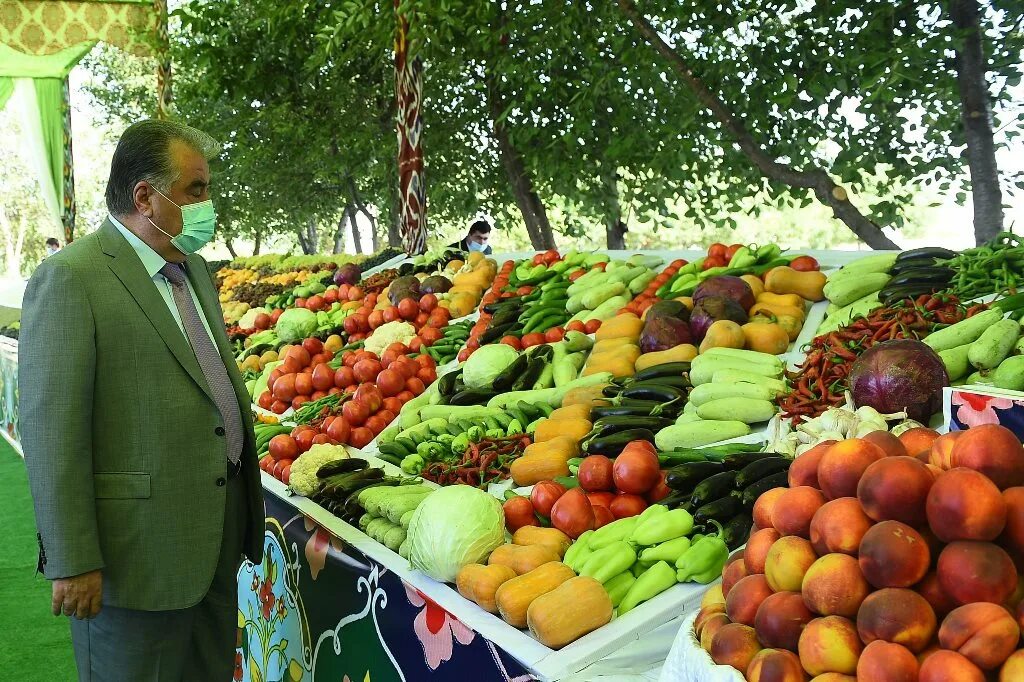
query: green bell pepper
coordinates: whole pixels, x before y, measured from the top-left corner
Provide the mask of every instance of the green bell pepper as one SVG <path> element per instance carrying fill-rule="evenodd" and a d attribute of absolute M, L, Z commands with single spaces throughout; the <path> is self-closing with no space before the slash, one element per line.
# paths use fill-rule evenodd
<path fill-rule="evenodd" d="M 628 590 L 618 607 L 618 614 L 621 615 L 631 610 L 641 603 L 650 599 L 667 590 L 676 584 L 676 573 L 667 562 L 659 561 L 641 574 Z"/>

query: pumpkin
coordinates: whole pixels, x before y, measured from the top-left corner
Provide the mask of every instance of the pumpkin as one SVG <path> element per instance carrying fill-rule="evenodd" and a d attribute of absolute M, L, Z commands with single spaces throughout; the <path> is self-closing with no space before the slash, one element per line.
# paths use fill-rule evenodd
<path fill-rule="evenodd" d="M 613 608 L 611 600 L 601 583 L 594 578 L 582 576 L 564 581 L 554 589 L 535 598 L 527 609 L 527 624 L 533 636 L 550 649 L 558 649 L 607 624 L 612 618 Z"/>
<path fill-rule="evenodd" d="M 524 629 L 527 625 L 527 616 L 528 608 L 535 599 L 553 590 L 563 583 L 575 577 L 573 570 L 561 562 L 553 561 L 538 567 L 531 571 L 504 582 L 497 590 L 495 600 L 501 617 L 512 626 Z"/>
<path fill-rule="evenodd" d="M 768 292 L 779 294 L 796 294 L 807 300 L 814 301 L 824 300 L 823 288 L 827 280 L 826 275 L 819 271 L 813 271 L 799 272 L 787 266 L 783 266 L 772 269 L 765 277 L 765 287 Z"/>
<path fill-rule="evenodd" d="M 637 344 L 637 338 L 621 337 L 607 338 L 597 341 L 591 349 L 591 355 L 600 354 L 607 352 L 615 352 L 623 347 Z"/>
<path fill-rule="evenodd" d="M 690 362 L 698 353 L 698 349 L 693 344 L 681 344 L 668 349 L 643 354 L 634 362 L 634 369 L 638 372 L 649 367 L 671 362 Z"/>
<path fill-rule="evenodd" d="M 509 567 L 518 575 L 525 574 L 546 563 L 561 560 L 558 551 L 549 546 L 537 544 L 530 545 L 510 544 L 504 544 L 493 550 L 488 559 L 488 565 L 501 565 Z"/>
<path fill-rule="evenodd" d="M 718 320 L 711 324 L 699 348 L 701 353 L 715 347 L 742 349 L 745 343 L 745 338 L 741 326 L 732 320 Z"/>
<path fill-rule="evenodd" d="M 756 302 L 774 305 L 788 306 L 803 309 L 805 304 L 804 299 L 797 294 L 779 294 L 765 291 L 755 297 Z"/>
<path fill-rule="evenodd" d="M 589 419 L 591 411 L 591 407 L 590 403 L 578 403 L 566 405 L 563 400 L 563 406 L 552 411 L 548 416 L 548 420 L 577 419 Z"/>
<path fill-rule="evenodd" d="M 532 439 L 536 442 L 543 442 L 564 435 L 579 440 L 583 439 L 592 430 L 592 423 L 586 419 L 560 419 L 554 420 L 548 418 L 539 422 Z"/>
<path fill-rule="evenodd" d="M 556 551 L 560 559 L 564 556 L 572 541 L 566 534 L 555 528 L 548 528 L 537 526 L 522 526 L 512 535 L 513 544 L 526 546 L 535 545 L 548 547 Z"/>
<path fill-rule="evenodd" d="M 458 573 L 456 579 L 456 585 L 459 592 L 462 596 L 474 602 L 489 613 L 497 613 L 497 606 L 495 600 L 495 593 L 501 585 L 511 579 L 517 577 L 515 571 L 509 566 L 500 564 L 488 565 L 474 563 L 465 565 Z"/>
<path fill-rule="evenodd" d="M 805 311 L 803 307 L 798 307 L 785 305 L 774 303 L 758 302 L 748 311 L 751 316 L 767 313 L 777 316 L 785 316 L 796 317 L 802 321 L 805 317 Z"/>

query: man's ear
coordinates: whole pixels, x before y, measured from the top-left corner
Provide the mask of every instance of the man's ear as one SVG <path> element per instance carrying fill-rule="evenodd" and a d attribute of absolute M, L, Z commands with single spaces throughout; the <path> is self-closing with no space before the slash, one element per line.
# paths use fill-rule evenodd
<path fill-rule="evenodd" d="M 136 209 L 140 214 L 151 218 L 154 214 L 154 210 L 152 204 L 152 199 L 154 192 L 147 181 L 139 181 L 133 189 L 133 196 Z"/>

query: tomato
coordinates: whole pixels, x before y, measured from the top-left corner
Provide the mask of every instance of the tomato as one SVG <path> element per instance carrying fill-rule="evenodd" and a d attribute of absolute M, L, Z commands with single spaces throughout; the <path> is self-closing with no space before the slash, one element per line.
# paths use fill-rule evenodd
<path fill-rule="evenodd" d="M 506 528 L 508 532 L 513 533 L 520 528 L 526 526 L 539 526 L 539 523 L 534 514 L 534 508 L 529 497 L 518 495 L 505 501 L 502 507 L 504 514 Z"/>
<path fill-rule="evenodd" d="M 543 263 L 544 253 L 538 253 L 531 259 L 531 264 L 535 266 Z"/>
<path fill-rule="evenodd" d="M 381 362 L 368 359 L 358 361 L 353 368 L 354 376 L 359 383 L 371 381 L 375 379 L 382 369 Z"/>
<path fill-rule="evenodd" d="M 607 266 L 607 262 L 599 262 L 592 267 L 591 270 L 605 271 Z"/>
<path fill-rule="evenodd" d="M 338 289 L 328 289 L 324 292 L 323 296 L 325 304 L 332 304 L 338 301 L 338 295 L 339 297 Z"/>
<path fill-rule="evenodd" d="M 404 390 L 395 397 L 401 401 L 403 405 L 413 399 L 416 396 L 407 390 Z"/>
<path fill-rule="evenodd" d="M 643 495 L 652 489 L 658 482 L 660 478 L 660 467 L 658 458 L 652 446 L 645 441 L 631 441 L 616 458 L 613 467 L 613 478 L 616 489 L 622 492 Z"/>
<path fill-rule="evenodd" d="M 279 415 L 284 413 L 290 407 L 290 403 L 279 400 L 275 400 L 271 405 L 270 410 L 274 413 Z"/>
<path fill-rule="evenodd" d="M 629 517 L 638 515 L 646 509 L 648 505 L 645 499 L 638 495 L 620 492 L 612 502 L 609 508 L 616 519 Z"/>
<path fill-rule="evenodd" d="M 411 339 L 409 344 L 410 352 L 417 353 L 421 351 L 423 344 L 422 340 L 420 336 L 416 336 Z"/>
<path fill-rule="evenodd" d="M 283 313 L 283 309 L 277 308 L 272 311 L 270 316 L 272 324 L 276 324 L 280 317 Z"/>
<path fill-rule="evenodd" d="M 364 297 L 364 293 L 363 289 L 358 286 L 352 286 L 348 292 L 348 300 L 351 302 L 362 300 Z"/>
<path fill-rule="evenodd" d="M 650 491 L 646 494 L 646 499 L 649 504 L 653 504 L 660 501 L 668 496 L 673 491 L 666 485 L 666 480 L 667 472 L 662 471 L 660 475 L 660 479 Z"/>
<path fill-rule="evenodd" d="M 259 407 L 265 410 L 269 410 L 274 400 L 272 393 L 268 390 L 262 393 L 259 397 L 257 403 Z"/>
<path fill-rule="evenodd" d="M 430 385 L 436 380 L 437 376 L 436 370 L 432 367 L 421 367 L 418 371 L 415 378 L 420 381 L 426 386 Z M 413 379 L 408 380 L 412 381 Z"/>
<path fill-rule="evenodd" d="M 588 334 L 594 334 L 601 326 L 601 320 L 593 319 L 586 322 L 584 327 L 584 331 Z"/>
<path fill-rule="evenodd" d="M 435 360 L 429 355 L 424 353 L 415 358 L 415 362 L 422 368 L 427 368 L 432 369 L 436 368 L 437 364 Z"/>
<path fill-rule="evenodd" d="M 328 390 L 328 395 L 336 395 L 342 392 L 342 389 L 338 387 L 332 387 L 332 388 Z"/>
<path fill-rule="evenodd" d="M 544 334 L 545 340 L 549 343 L 554 343 L 562 340 L 564 336 L 564 332 L 562 328 L 557 326 L 547 330 Z"/>
<path fill-rule="evenodd" d="M 282 482 L 286 484 L 286 485 L 290 483 L 291 464 L 290 463 L 282 468 L 281 477 Z"/>
<path fill-rule="evenodd" d="M 354 373 L 351 367 L 343 366 L 334 372 L 334 385 L 339 388 L 343 388 L 356 382 L 355 381 Z"/>
<path fill-rule="evenodd" d="M 547 517 L 551 515 L 552 505 L 566 493 L 566 488 L 562 485 L 554 481 L 546 480 L 535 484 L 530 495 L 530 499 L 535 510 L 543 516 Z"/>
<path fill-rule="evenodd" d="M 342 417 L 335 419 L 330 425 L 326 432 L 327 437 L 334 441 L 341 443 L 347 442 L 351 432 L 351 428 L 347 421 Z"/>
<path fill-rule="evenodd" d="M 426 326 L 422 328 L 419 333 L 419 335 L 423 342 L 423 345 L 429 347 L 443 338 L 443 334 L 438 328 Z"/>
<path fill-rule="evenodd" d="M 294 385 L 296 397 L 303 396 L 307 396 L 311 395 L 314 389 L 311 374 L 301 373 L 296 375 L 295 374 Z"/>
<path fill-rule="evenodd" d="M 568 279 L 569 282 L 574 282 L 581 277 L 587 272 L 582 269 L 577 269 L 569 274 Z"/>
<path fill-rule="evenodd" d="M 405 320 L 413 320 L 420 311 L 418 303 L 415 299 L 409 298 L 405 298 L 400 301 L 397 307 L 400 317 Z"/>
<path fill-rule="evenodd" d="M 301 408 L 306 403 L 310 402 L 310 397 L 307 395 L 299 395 L 294 398 L 291 403 L 292 410 L 297 410 Z"/>
<path fill-rule="evenodd" d="M 330 425 L 337 417 L 333 415 L 328 415 L 322 420 L 319 431 L 325 434 Z"/>
<path fill-rule="evenodd" d="M 373 310 L 368 317 L 368 325 L 370 329 L 375 329 L 381 326 L 385 322 L 384 318 L 383 311 L 379 310 Z"/>
<path fill-rule="evenodd" d="M 724 257 L 727 250 L 726 245 L 716 242 L 709 246 L 708 251 L 708 257 Z"/>
<path fill-rule="evenodd" d="M 298 454 L 298 445 L 295 439 L 291 435 L 285 434 L 280 434 L 273 437 L 269 442 L 269 448 L 268 452 L 273 459 L 278 461 L 284 459 L 294 459 Z"/>
<path fill-rule="evenodd" d="M 313 445 L 324 444 L 334 444 L 335 442 L 325 433 L 320 433 L 315 435 L 312 441 Z"/>
<path fill-rule="evenodd" d="M 294 439 L 298 447 L 298 451 L 301 453 L 308 451 L 312 445 L 312 441 L 317 433 L 313 428 L 305 428 L 297 433 L 292 432 Z"/>
<path fill-rule="evenodd" d="M 615 517 L 608 507 L 599 505 L 595 506 L 592 506 L 595 522 L 594 529 L 598 529 L 616 520 Z"/>
<path fill-rule="evenodd" d="M 405 385 L 405 380 L 403 375 L 397 369 L 384 369 L 376 377 L 375 382 L 382 395 L 386 398 L 395 396 L 402 391 Z"/>
<path fill-rule="evenodd" d="M 611 502 L 616 498 L 615 493 L 604 491 L 599 492 L 588 492 L 587 497 L 593 506 L 599 506 L 610 507 Z"/>
<path fill-rule="evenodd" d="M 328 392 L 315 390 L 313 394 L 310 397 L 311 401 L 315 402 L 327 396 Z"/>
<path fill-rule="evenodd" d="M 407 379 L 405 383 L 405 388 L 417 396 L 421 394 L 425 391 L 425 387 L 424 382 L 417 377 L 414 376 Z"/>
<path fill-rule="evenodd" d="M 799 256 L 790 262 L 790 267 L 795 270 L 800 271 L 816 271 L 820 269 L 819 263 L 812 256 L 802 255 L 804 256 Z"/>
<path fill-rule="evenodd" d="M 267 454 L 259 460 L 259 466 L 261 470 L 270 472 L 269 471 L 270 468 L 275 461 L 271 455 Z"/>
<path fill-rule="evenodd" d="M 544 335 L 539 333 L 531 333 L 523 336 L 521 340 L 521 344 L 524 349 L 545 343 Z"/>
<path fill-rule="evenodd" d="M 315 365 L 312 375 L 312 383 L 315 391 L 326 391 L 335 385 L 334 380 L 335 372 L 325 363 Z"/>
<path fill-rule="evenodd" d="M 431 326 L 436 326 L 443 327 L 446 323 L 452 319 L 451 311 L 446 308 L 442 308 L 438 307 L 430 313 L 431 321 L 437 320 L 441 320 L 442 324 L 437 325 L 432 323 Z"/>
<path fill-rule="evenodd" d="M 383 310 L 383 316 L 384 322 L 392 322 L 401 319 L 400 309 L 394 306 L 393 306 L 389 306 Z"/>
<path fill-rule="evenodd" d="M 543 262 L 547 265 L 551 265 L 561 260 L 561 256 L 557 250 L 554 249 L 550 249 L 543 253 Z"/>
<path fill-rule="evenodd" d="M 552 507 L 550 516 L 552 525 L 573 539 L 577 538 L 585 532 L 596 527 L 596 521 L 594 509 L 581 488 L 573 488 L 561 495 Z"/>
<path fill-rule="evenodd" d="M 365 404 L 352 400 L 348 400 L 342 407 L 341 417 L 351 426 L 354 427 L 363 425 L 370 415 L 370 410 Z"/>
<path fill-rule="evenodd" d="M 385 350 L 381 355 L 381 363 L 382 367 L 386 368 L 390 366 L 397 358 L 398 354 L 391 350 Z"/>
<path fill-rule="evenodd" d="M 435 294 L 427 293 L 420 298 L 419 305 L 420 308 L 423 312 L 430 313 L 438 307 L 438 300 Z"/>
<path fill-rule="evenodd" d="M 296 298 L 294 301 L 294 307 L 299 308 L 305 308 L 306 306 L 306 299 L 304 298 Z"/>
<path fill-rule="evenodd" d="M 369 328 L 368 322 L 366 316 L 358 313 L 350 315 L 344 319 L 343 327 L 347 334 L 355 334 Z"/>
<path fill-rule="evenodd" d="M 294 360 L 300 369 L 306 367 L 310 364 L 311 354 L 302 346 L 292 346 L 287 355 L 286 361 Z"/>
<path fill-rule="evenodd" d="M 359 428 L 353 429 L 348 440 L 348 444 L 356 448 L 362 448 L 369 444 L 373 439 L 375 435 L 368 427 L 360 427 Z"/>
<path fill-rule="evenodd" d="M 386 428 L 387 422 L 378 414 L 371 417 L 367 420 L 364 427 L 370 430 L 374 437 Z M 356 447 L 362 447 L 361 445 Z"/>
<path fill-rule="evenodd" d="M 706 271 L 712 268 L 719 267 L 724 267 L 728 264 L 724 257 L 709 257 L 704 260 L 702 267 L 702 270 Z"/>
<path fill-rule="evenodd" d="M 473 351 L 480 347 L 480 340 L 478 335 L 474 337 L 470 337 L 466 344 L 465 348 L 472 352 Z"/>
<path fill-rule="evenodd" d="M 324 309 L 325 302 L 322 296 L 318 295 L 314 295 L 307 299 L 305 306 L 308 310 L 316 312 Z"/>
<path fill-rule="evenodd" d="M 614 489 L 613 474 L 613 464 L 611 459 L 603 455 L 592 455 L 583 459 L 580 464 L 577 476 L 581 488 L 588 492 L 605 491 L 610 491 Z"/>
<path fill-rule="evenodd" d="M 382 410 L 390 411 L 397 414 L 401 409 L 403 403 L 395 395 L 384 399 L 382 403 Z"/>
<path fill-rule="evenodd" d="M 383 409 L 377 413 L 376 417 L 380 418 L 384 423 L 386 425 L 390 424 L 396 417 L 396 412 L 391 411 L 386 409 Z"/>
<path fill-rule="evenodd" d="M 296 381 L 296 374 L 290 373 L 281 376 L 274 382 L 272 392 L 275 399 L 283 401 L 291 401 L 297 394 L 295 385 Z"/>
<path fill-rule="evenodd" d="M 379 410 L 383 401 L 383 397 L 379 389 L 371 384 L 364 383 L 360 385 L 355 392 L 354 399 L 364 404 L 372 415 Z"/>
<path fill-rule="evenodd" d="M 283 459 L 275 462 L 268 472 L 280 481 L 282 478 L 282 473 L 285 467 L 290 466 L 292 459 Z"/>
<path fill-rule="evenodd" d="M 418 363 L 414 360 L 403 356 L 402 358 L 398 359 L 390 369 L 397 369 L 405 379 L 410 379 L 415 376 L 419 369 Z"/>
<path fill-rule="evenodd" d="M 565 329 L 568 331 L 574 331 L 582 333 L 586 332 L 585 331 L 585 323 L 581 320 L 574 320 L 569 322 Z"/>
<path fill-rule="evenodd" d="M 323 342 L 319 339 L 314 337 L 310 337 L 302 341 L 302 346 L 307 352 L 309 356 L 313 356 L 322 353 L 324 350 Z"/>
<path fill-rule="evenodd" d="M 724 254 L 724 258 L 727 262 L 731 261 L 731 260 L 737 251 L 745 245 L 736 243 L 729 246 L 726 250 Z"/>
<path fill-rule="evenodd" d="M 472 351 L 467 348 L 463 348 L 458 352 L 457 357 L 458 362 L 465 362 L 470 356 Z"/>

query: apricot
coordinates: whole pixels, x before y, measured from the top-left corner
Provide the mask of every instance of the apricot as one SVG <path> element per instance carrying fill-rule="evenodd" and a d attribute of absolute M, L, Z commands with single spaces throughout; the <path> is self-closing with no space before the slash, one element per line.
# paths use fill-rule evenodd
<path fill-rule="evenodd" d="M 990 603 L 978 602 L 960 606 L 949 613 L 942 622 L 938 632 L 939 643 L 945 649 L 958 651 L 978 667 L 988 671 L 1000 666 L 1017 647 L 1020 636 L 1020 630 L 1015 620 L 1004 607 Z"/>
<path fill-rule="evenodd" d="M 864 536 L 860 545 L 858 559 L 861 570 L 868 582 L 876 588 L 893 587 L 908 587 L 920 581 L 928 571 L 930 564 L 930 554 L 928 546 L 921 534 L 911 527 L 898 521 L 884 521 L 871 527 Z"/>
<path fill-rule="evenodd" d="M 1006 509 L 1006 521 L 999 544 L 1010 551 L 1019 555 L 1024 554 L 1024 487 L 1017 486 L 1005 489 L 1002 494 Z"/>
<path fill-rule="evenodd" d="M 711 645 L 714 635 L 723 627 L 731 622 L 728 616 L 723 613 L 716 613 L 705 621 L 699 635 L 701 647 L 706 651 L 710 652 Z"/>
<path fill-rule="evenodd" d="M 772 527 L 771 517 L 772 511 L 779 496 L 788 489 L 784 487 L 778 487 L 769 490 L 761 494 L 755 502 L 752 513 L 755 525 L 761 529 Z"/>
<path fill-rule="evenodd" d="M 773 593 L 763 574 L 755 574 L 746 577 L 737 582 L 731 589 L 726 602 L 726 613 L 733 622 L 753 626 L 758 608 L 765 599 Z"/>
<path fill-rule="evenodd" d="M 931 655 L 921 664 L 918 678 L 918 682 L 985 682 L 985 675 L 980 669 L 959 653 L 945 650 L 938 650 Z"/>
<path fill-rule="evenodd" d="M 903 645 L 915 653 L 922 651 L 930 642 L 936 631 L 937 624 L 935 615 L 927 601 L 918 593 L 908 589 L 898 588 L 885 588 L 870 594 L 863 602 L 857 616 L 857 630 L 862 641 L 869 643 L 876 640 L 881 640 Z"/>
<path fill-rule="evenodd" d="M 775 591 L 799 591 L 803 581 L 804 575 L 809 567 L 818 559 L 810 542 L 802 537 L 794 536 L 785 536 L 776 541 L 769 550 L 765 564 L 765 576 L 770 587 Z"/>
<path fill-rule="evenodd" d="M 765 560 L 772 545 L 781 537 L 778 531 L 770 527 L 759 530 L 751 535 L 747 542 L 743 559 L 748 575 L 763 574 L 765 570 Z"/>
<path fill-rule="evenodd" d="M 701 600 L 701 607 L 703 608 L 715 604 L 721 604 L 724 610 L 725 598 L 722 585 L 719 584 L 707 589 Z"/>
<path fill-rule="evenodd" d="M 742 673 L 746 671 L 751 661 L 761 649 L 754 628 L 738 623 L 732 623 L 722 626 L 713 637 L 710 652 L 712 659 L 719 665 L 730 665 Z"/>
<path fill-rule="evenodd" d="M 999 682 L 1018 682 L 1024 679 L 1024 649 L 1016 651 L 1008 657 L 1000 670 L 999 678 Z"/>
<path fill-rule="evenodd" d="M 857 682 L 857 678 L 855 676 L 842 674 L 840 673 L 829 672 L 814 677 L 810 682 Z"/>
<path fill-rule="evenodd" d="M 834 553 L 823 556 L 813 563 L 805 574 L 801 589 L 803 601 L 810 610 L 821 615 L 837 615 L 852 618 L 856 616 L 862 602 L 872 590 L 862 573 L 857 559 L 845 554 Z"/>
<path fill-rule="evenodd" d="M 719 614 L 725 614 L 725 603 L 720 604 L 716 603 L 707 606 L 703 606 L 699 611 L 694 621 L 694 634 L 697 639 L 700 639 L 704 627 L 713 616 Z"/>
<path fill-rule="evenodd" d="M 929 451 L 929 463 L 943 470 L 948 470 L 956 467 L 952 462 L 952 451 L 954 443 L 961 435 L 963 431 L 951 431 L 936 438 L 933 442 Z"/>
<path fill-rule="evenodd" d="M 917 527 L 926 521 L 925 506 L 929 492 L 935 482 L 935 477 L 924 463 L 907 456 L 890 456 L 872 463 L 865 471 L 857 487 L 857 496 L 866 514 L 876 521 L 895 520 Z"/>
<path fill-rule="evenodd" d="M 1017 587 L 1018 577 L 1013 561 L 1003 549 L 992 543 L 976 541 L 956 541 L 946 546 L 940 554 L 937 566 L 937 574 L 943 590 L 958 604 L 978 602 L 1004 603 Z"/>
<path fill-rule="evenodd" d="M 875 640 L 867 645 L 862 652 L 856 668 L 857 678 L 874 682 L 917 682 L 919 667 L 918 661 L 912 652 L 900 645 L 879 640 Z"/>
<path fill-rule="evenodd" d="M 932 444 L 939 436 L 938 432 L 932 429 L 925 427 L 916 427 L 903 432 L 898 438 L 908 454 L 912 456 L 916 456 L 921 453 L 930 450 Z"/>
<path fill-rule="evenodd" d="M 982 474 L 971 469 L 961 467 L 952 469 L 939 476 L 928 495 L 926 507 L 928 524 L 939 539 L 945 542 L 960 540 L 993 540 L 1003 531 L 1007 516 L 1007 506 L 1003 496 L 993 482 Z"/>
<path fill-rule="evenodd" d="M 1000 490 L 1024 484 L 1024 446 L 1010 429 L 996 424 L 983 424 L 964 431 L 954 442 L 951 453 L 951 464 L 955 467 L 966 467 L 980 472 L 990 478 Z"/>
<path fill-rule="evenodd" d="M 798 657 L 790 651 L 778 649 L 762 649 L 752 660 L 746 671 L 746 678 L 748 682 L 803 682 L 807 679 Z"/>
<path fill-rule="evenodd" d="M 914 590 L 921 594 L 931 606 L 937 616 L 941 617 L 948 613 L 958 606 L 958 605 L 945 591 L 942 587 L 935 571 L 930 571 L 921 582 L 914 586 Z"/>
<path fill-rule="evenodd" d="M 858 635 L 856 626 L 848 619 L 838 616 L 828 616 L 812 620 L 804 629 L 800 637 L 798 647 L 801 664 L 810 675 L 819 675 L 830 672 L 842 673 L 851 675 L 855 673 L 858 659 L 862 650 L 862 645 Z"/>
<path fill-rule="evenodd" d="M 825 498 L 830 500 L 845 497 L 855 497 L 860 478 L 869 465 L 885 456 L 884 450 L 873 443 L 859 439 L 848 439 L 839 442 L 829 448 L 822 456 L 818 469 L 818 480 Z"/>
<path fill-rule="evenodd" d="M 788 479 L 789 487 L 809 486 L 820 489 L 817 472 L 823 454 L 837 441 L 833 440 L 827 440 L 822 442 L 795 458 L 788 471 Z"/>
<path fill-rule="evenodd" d="M 845 497 L 826 502 L 815 514 L 812 520 L 809 534 L 812 545 L 819 555 L 835 552 L 856 556 L 863 536 L 874 522 L 866 515 L 858 499 L 854 497 Z"/>
<path fill-rule="evenodd" d="M 802 486 L 794 488 L 789 488 L 778 497 L 772 511 L 772 525 L 782 536 L 793 535 L 805 538 L 809 537 L 809 529 L 812 518 L 817 511 L 825 502 L 822 492 L 815 488 L 808 486 Z"/>
<path fill-rule="evenodd" d="M 804 627 L 815 617 L 805 605 L 800 592 L 776 592 L 765 599 L 757 610 L 754 626 L 759 641 L 765 647 L 783 649 L 796 652 L 800 635 Z"/>
<path fill-rule="evenodd" d="M 745 562 L 743 558 L 737 558 L 728 563 L 723 570 L 721 588 L 723 594 L 726 598 L 730 589 L 741 579 L 751 574 L 747 570 Z"/>
<path fill-rule="evenodd" d="M 887 431 L 881 430 L 868 433 L 861 438 L 865 441 L 870 442 L 880 447 L 887 457 L 906 456 L 910 455 L 901 440 Z"/>

